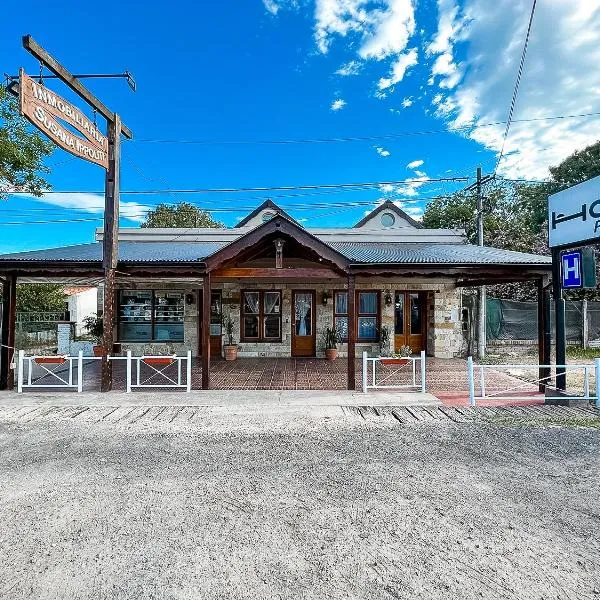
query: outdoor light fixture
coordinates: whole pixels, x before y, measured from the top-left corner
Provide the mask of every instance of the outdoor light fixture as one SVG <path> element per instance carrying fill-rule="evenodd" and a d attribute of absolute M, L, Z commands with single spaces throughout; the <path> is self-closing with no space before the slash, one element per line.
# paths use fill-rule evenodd
<path fill-rule="evenodd" d="M 324 291 L 322 295 L 322 303 L 323 305 L 327 305 L 330 297 L 329 293 L 326 291 Z"/>
<path fill-rule="evenodd" d="M 388 291 L 385 296 L 384 299 L 386 306 L 391 306 L 393 302 L 393 299 L 391 293 Z"/>

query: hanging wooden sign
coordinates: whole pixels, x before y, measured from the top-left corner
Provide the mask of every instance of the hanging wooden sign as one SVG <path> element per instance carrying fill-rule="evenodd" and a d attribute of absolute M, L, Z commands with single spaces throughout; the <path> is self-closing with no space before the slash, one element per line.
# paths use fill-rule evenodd
<path fill-rule="evenodd" d="M 64 99 L 26 75 L 21 68 L 20 77 L 20 111 L 30 122 L 59 146 L 74 155 L 108 169 L 108 140 L 97 128 L 95 124 L 82 112 Z M 60 119 L 81 133 L 85 137 L 80 137 L 56 120 Z"/>

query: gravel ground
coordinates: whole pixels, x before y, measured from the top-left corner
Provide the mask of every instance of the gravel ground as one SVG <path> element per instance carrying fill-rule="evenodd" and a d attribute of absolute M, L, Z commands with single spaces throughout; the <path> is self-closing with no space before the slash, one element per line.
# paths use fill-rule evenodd
<path fill-rule="evenodd" d="M 76 419 L 0 420 L 0 598 L 32 598 L 349 599 L 574 599 L 600 598 L 600 480 L 598 476 L 600 431 L 584 428 L 509 426 L 481 422 L 457 423 L 448 420 L 404 425 L 392 418 L 365 418 L 337 407 L 272 409 L 267 412 L 206 408 L 201 421 L 80 422 Z"/>

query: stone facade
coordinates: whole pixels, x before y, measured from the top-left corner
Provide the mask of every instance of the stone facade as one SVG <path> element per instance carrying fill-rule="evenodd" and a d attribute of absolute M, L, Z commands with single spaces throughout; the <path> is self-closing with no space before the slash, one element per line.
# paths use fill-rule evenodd
<path fill-rule="evenodd" d="M 297 284 L 235 282 L 215 282 L 212 287 L 222 291 L 224 317 L 231 316 L 234 326 L 233 336 L 238 345 L 238 357 L 289 357 L 291 353 L 291 333 L 292 323 L 291 306 L 293 290 L 316 290 L 316 353 L 318 357 L 324 356 L 323 333 L 326 327 L 331 326 L 333 322 L 334 301 L 333 296 L 334 291 L 347 289 L 347 285 L 337 283 Z M 393 279 L 373 278 L 356 281 L 356 290 L 380 290 L 380 304 L 381 326 L 389 329 L 393 342 L 394 320 L 394 304 L 386 305 L 385 297 L 388 292 L 393 295 L 395 291 L 427 292 L 427 330 L 426 351 L 428 355 L 443 358 L 450 358 L 459 354 L 462 346 L 461 309 L 460 292 L 449 279 L 429 279 L 401 278 Z M 281 341 L 268 343 L 240 342 L 240 298 L 242 289 L 282 290 L 282 332 Z M 147 289 L 180 291 L 187 295 L 193 294 L 194 304 L 184 304 L 184 343 L 164 342 L 142 343 L 120 342 L 123 353 L 129 349 L 135 354 L 183 354 L 191 349 L 193 357 L 198 355 L 198 289 L 202 286 L 198 282 L 181 284 L 156 282 L 153 286 L 148 283 L 128 284 L 126 289 Z M 379 355 L 379 343 L 356 343 L 356 357 L 366 351 L 371 355 Z M 338 352 L 341 357 L 347 356 L 347 343 L 338 345 Z M 328 292 L 329 298 L 327 305 L 322 304 L 323 292 Z"/>

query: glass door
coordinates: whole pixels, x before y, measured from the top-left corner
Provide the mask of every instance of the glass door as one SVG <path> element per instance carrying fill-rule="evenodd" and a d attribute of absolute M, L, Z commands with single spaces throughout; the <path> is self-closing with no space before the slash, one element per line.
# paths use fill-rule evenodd
<path fill-rule="evenodd" d="M 417 292 L 395 292 L 395 305 L 394 346 L 395 352 L 400 352 L 402 346 L 410 346 L 412 354 L 418 352 L 424 349 L 425 332 L 425 321 L 424 314 L 426 299 L 426 294 Z"/>
<path fill-rule="evenodd" d="M 292 312 L 292 341 L 291 354 L 298 357 L 307 356 L 315 356 L 316 345 L 315 326 L 315 316 L 314 312 L 315 302 L 315 291 L 293 291 Z"/>

